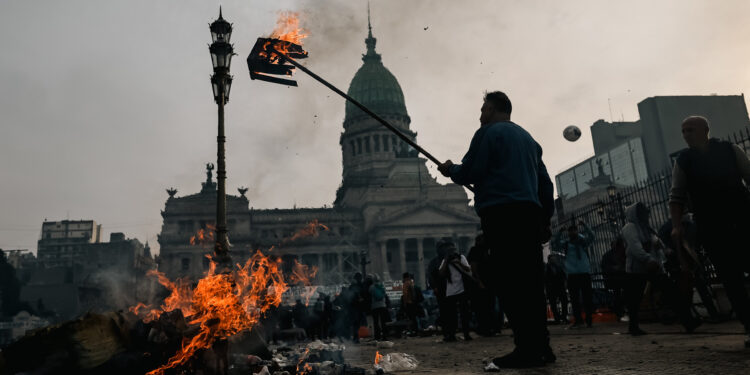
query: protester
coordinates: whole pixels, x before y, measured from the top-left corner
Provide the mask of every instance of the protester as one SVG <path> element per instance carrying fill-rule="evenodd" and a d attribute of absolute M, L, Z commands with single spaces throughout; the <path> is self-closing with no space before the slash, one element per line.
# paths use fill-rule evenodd
<path fill-rule="evenodd" d="M 475 208 L 481 220 L 482 229 L 491 250 L 491 264 L 495 270 L 492 284 L 500 293 L 504 308 L 514 333 L 515 349 L 512 353 L 493 359 L 494 366 L 505 368 L 538 367 L 556 359 L 549 344 L 549 333 L 546 326 L 546 303 L 544 293 L 544 269 L 541 243 L 549 238 L 549 220 L 554 210 L 553 186 L 542 160 L 542 149 L 530 134 L 510 120 L 512 105 L 506 94 L 498 91 L 485 94 L 480 117 L 480 127 L 475 133 L 468 150 L 460 165 L 455 165 L 449 160 L 439 166 L 440 172 L 460 185 L 472 184 L 475 196 Z"/>
<path fill-rule="evenodd" d="M 446 254 L 438 269 L 442 277 L 446 279 L 446 293 L 444 325 L 444 341 L 449 342 L 456 341 L 455 333 L 457 329 L 459 311 L 461 318 L 461 328 L 463 332 L 464 338 L 467 341 L 472 339 L 469 332 L 470 313 L 466 279 L 471 278 L 471 269 L 467 259 L 463 255 L 459 254 L 455 246 L 451 241 L 446 240 L 442 240 L 438 246 L 444 249 Z"/>
<path fill-rule="evenodd" d="M 705 270 L 707 259 L 698 251 L 697 232 L 696 226 L 691 213 L 685 213 L 682 219 L 682 229 L 683 237 L 682 246 L 677 247 L 672 240 L 672 221 L 666 221 L 658 231 L 658 237 L 664 244 L 666 248 L 672 250 L 668 256 L 665 266 L 667 272 L 680 291 L 682 297 L 692 304 L 693 299 L 693 288 L 697 291 L 704 307 L 712 319 L 717 320 L 722 319 L 715 305 L 715 297 L 710 284 L 709 278 Z M 681 248 L 682 252 L 675 250 Z"/>
<path fill-rule="evenodd" d="M 591 327 L 593 314 L 593 293 L 591 281 L 591 268 L 590 259 L 587 248 L 594 242 L 594 233 L 583 221 L 579 221 L 578 224 L 572 224 L 568 227 L 566 239 L 560 237 L 560 233 L 557 234 L 556 241 L 565 254 L 565 269 L 567 276 L 567 283 L 574 320 L 574 324 L 569 328 L 577 328 L 583 325 L 584 320 L 581 314 L 581 304 L 585 312 L 585 322 L 587 327 Z M 578 225 L 582 227 L 583 233 L 578 232 Z"/>
<path fill-rule="evenodd" d="M 307 306 L 300 299 L 296 299 L 295 304 L 293 307 L 292 312 L 295 327 L 300 328 L 304 330 L 307 337 L 310 337 L 311 334 L 309 321 L 308 310 Z"/>
<path fill-rule="evenodd" d="M 402 280 L 403 284 L 402 285 L 401 308 L 406 316 L 410 320 L 409 334 L 415 335 L 422 331 L 422 329 L 419 318 L 424 317 L 424 310 L 422 306 L 424 299 L 421 289 L 415 284 L 413 275 L 407 272 L 403 274 Z"/>
<path fill-rule="evenodd" d="M 354 274 L 353 280 L 348 289 L 348 293 L 351 329 L 352 340 L 357 344 L 359 341 L 359 332 L 360 328 L 364 322 L 366 304 L 363 277 L 361 273 L 358 272 Z"/>
<path fill-rule="evenodd" d="M 492 270 L 490 262 L 490 252 L 483 235 L 481 234 L 475 238 L 475 244 L 469 251 L 467 259 L 471 267 L 471 272 L 478 282 L 475 288 L 470 291 L 470 304 L 477 319 L 477 333 L 481 336 L 492 336 L 502 331 L 504 319 L 504 314 L 502 308 L 502 304 L 497 304 L 497 290 L 492 289 L 487 285 L 492 285 Z"/>
<path fill-rule="evenodd" d="M 386 324 L 390 319 L 387 301 L 387 294 L 384 286 L 377 275 L 372 275 L 373 283 L 369 288 L 369 294 L 371 297 L 371 313 L 373 318 L 374 336 L 376 340 L 387 340 L 386 329 Z"/>
<path fill-rule="evenodd" d="M 626 284 L 626 271 L 625 273 L 626 257 L 625 244 L 622 236 L 618 236 L 611 244 L 611 248 L 602 257 L 600 265 L 605 287 L 612 295 L 612 301 L 611 308 L 620 322 L 624 316 L 624 291 Z"/>
<path fill-rule="evenodd" d="M 554 317 L 555 323 L 562 324 L 570 323 L 567 318 L 568 310 L 568 302 L 566 286 L 566 274 L 562 256 L 558 253 L 552 253 L 548 254 L 548 259 L 545 268 L 545 287 L 547 296 L 547 300 Z"/>
<path fill-rule="evenodd" d="M 647 333 L 639 328 L 639 309 L 647 281 L 651 284 L 653 289 L 661 290 L 661 296 L 674 311 L 687 332 L 691 332 L 700 324 L 700 320 L 692 316 L 689 304 L 679 296 L 679 292 L 665 274 L 663 264 L 666 258 L 663 252 L 663 247 L 654 230 L 648 226 L 649 210 L 642 202 L 638 202 L 626 208 L 626 218 L 629 222 L 622 228 L 622 234 L 626 247 L 626 271 L 628 275 L 628 286 L 626 290 L 629 316 L 629 327 L 628 332 L 632 335 L 642 335 Z"/>
<path fill-rule="evenodd" d="M 695 218 L 699 240 L 715 268 L 717 273 L 723 284 L 732 307 L 745 329 L 745 347 L 750 349 L 750 297 L 744 285 L 744 272 L 750 272 L 750 253 L 747 248 L 746 236 L 750 225 L 750 199 L 747 188 L 743 183 L 750 185 L 750 161 L 744 151 L 731 143 L 713 138 L 709 139 L 709 122 L 705 117 L 692 116 L 685 119 L 682 124 L 682 135 L 688 146 L 687 150 L 680 153 L 673 168 L 672 185 L 670 196 L 670 209 L 673 226 L 672 238 L 677 247 L 681 246 L 683 234 L 680 222 L 685 211 L 685 206 L 689 198 Z"/>
<path fill-rule="evenodd" d="M 446 279 L 440 275 L 439 268 L 445 256 L 445 250 L 439 246 L 442 243 L 438 242 L 436 245 L 436 251 L 437 255 L 428 263 L 427 271 L 429 287 L 433 292 L 438 306 L 438 316 L 435 321 L 436 325 L 444 329 L 445 305 Z"/>

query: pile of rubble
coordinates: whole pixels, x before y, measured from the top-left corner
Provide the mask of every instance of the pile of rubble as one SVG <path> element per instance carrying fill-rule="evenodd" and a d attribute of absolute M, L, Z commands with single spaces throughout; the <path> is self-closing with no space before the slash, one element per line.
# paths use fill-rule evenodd
<path fill-rule="evenodd" d="M 345 346 L 337 343 L 325 343 L 319 340 L 307 344 L 294 347 L 288 346 L 283 346 L 273 349 L 270 360 L 254 355 L 233 354 L 230 369 L 230 374 L 288 375 L 364 375 L 368 373 L 366 369 L 350 366 L 344 362 L 344 354 Z"/>

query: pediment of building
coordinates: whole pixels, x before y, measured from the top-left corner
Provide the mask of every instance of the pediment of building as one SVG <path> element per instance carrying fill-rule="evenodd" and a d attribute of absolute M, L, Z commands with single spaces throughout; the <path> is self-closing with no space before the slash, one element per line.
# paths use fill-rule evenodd
<path fill-rule="evenodd" d="M 464 212 L 448 207 L 444 207 L 429 203 L 422 204 L 408 207 L 392 212 L 391 213 L 375 219 L 374 226 L 381 227 L 402 227 L 413 226 L 436 225 L 448 225 L 475 224 L 479 222 L 478 217 L 470 212 Z"/>

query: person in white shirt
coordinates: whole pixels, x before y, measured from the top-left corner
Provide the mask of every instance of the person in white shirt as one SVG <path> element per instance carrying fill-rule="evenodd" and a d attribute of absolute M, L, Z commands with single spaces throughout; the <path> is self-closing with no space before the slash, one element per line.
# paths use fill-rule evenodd
<path fill-rule="evenodd" d="M 464 339 L 468 341 L 472 339 L 469 333 L 469 328 L 470 314 L 467 289 L 467 282 L 471 282 L 472 279 L 470 266 L 465 256 L 459 254 L 453 242 L 445 240 L 441 240 L 438 244 L 438 248 L 445 250 L 445 256 L 439 267 L 439 272 L 447 281 L 446 289 L 445 314 L 443 320 L 444 341 L 449 342 L 456 341 L 455 333 L 457 329 L 458 314 L 460 309 L 461 321 L 461 327 L 464 335 Z"/>

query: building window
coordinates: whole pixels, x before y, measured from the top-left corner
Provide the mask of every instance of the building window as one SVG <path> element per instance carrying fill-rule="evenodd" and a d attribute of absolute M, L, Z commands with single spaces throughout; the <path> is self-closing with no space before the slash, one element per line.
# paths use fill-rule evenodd
<path fill-rule="evenodd" d="M 388 150 L 389 146 L 388 139 L 388 135 L 382 135 L 383 151 L 386 152 L 390 150 Z"/>
<path fill-rule="evenodd" d="M 371 151 L 370 142 L 370 138 L 371 137 L 367 136 L 365 138 L 364 136 L 365 151 L 366 153 L 370 153 Z"/>
<path fill-rule="evenodd" d="M 361 154 L 362 152 L 362 140 L 361 138 L 357 138 L 357 154 Z"/>
<path fill-rule="evenodd" d="M 188 258 L 182 258 L 181 260 L 182 270 L 184 271 L 188 271 L 190 267 L 190 259 Z"/>
<path fill-rule="evenodd" d="M 350 147 L 352 155 L 353 156 L 357 155 L 356 154 L 356 149 L 355 144 L 353 140 L 351 140 L 350 143 Z"/>
<path fill-rule="evenodd" d="M 375 152 L 379 152 L 380 150 L 380 138 L 378 135 L 374 135 L 376 136 L 373 136 L 374 146 L 374 150 Z"/>

